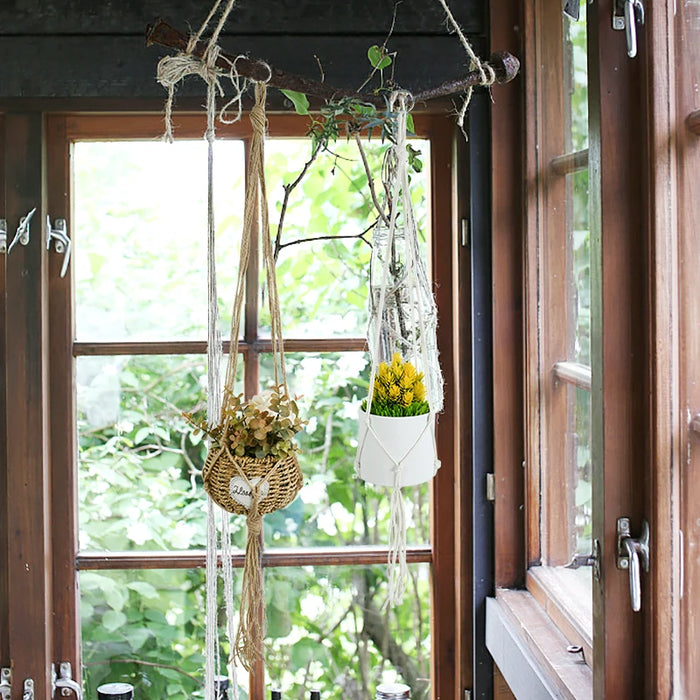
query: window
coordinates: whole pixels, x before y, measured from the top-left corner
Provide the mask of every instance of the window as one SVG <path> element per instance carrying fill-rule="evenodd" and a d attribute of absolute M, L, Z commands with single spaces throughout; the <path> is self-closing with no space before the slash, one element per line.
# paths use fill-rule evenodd
<path fill-rule="evenodd" d="M 78 529 L 57 559 L 68 564 L 58 578 L 80 603 L 81 654 L 88 696 L 104 680 L 129 679 L 152 697 L 196 697 L 204 643 L 204 500 L 197 473 L 205 448 L 187 428 L 180 412 L 203 404 L 205 387 L 206 285 L 203 229 L 206 221 L 206 144 L 201 140 L 202 118 L 181 117 L 174 146 L 152 142 L 161 129 L 160 117 L 52 117 L 50 159 L 71 165 L 54 168 L 66 181 L 49 183 L 53 192 L 70 192 L 73 245 L 72 286 L 52 301 L 55 349 L 51 375 L 63 372 L 75 380 L 52 385 L 51 398 L 59 443 L 52 471 L 61 495 L 70 503 L 76 491 Z M 435 503 L 453 497 L 451 448 L 442 444 L 440 482 L 407 490 L 410 584 L 403 606 L 388 614 L 382 611 L 389 495 L 353 479 L 355 419 L 368 371 L 364 350 L 365 280 L 370 248 L 357 237 L 372 221 L 353 144 L 339 143 L 314 169 L 290 201 L 278 271 L 291 389 L 300 395 L 310 422 L 300 439 L 305 486 L 288 508 L 265 517 L 265 564 L 269 630 L 266 678 L 259 669 L 248 678 L 250 697 L 260 697 L 269 681 L 292 693 L 318 682 L 332 697 L 365 698 L 379 678 L 404 678 L 416 697 L 426 697 L 452 681 L 446 660 L 450 653 L 449 612 L 454 603 L 451 581 L 436 565 L 439 548 L 452 548 L 452 533 L 434 536 Z M 219 287 L 222 327 L 228 324 L 235 275 L 248 131 L 244 122 L 220 130 L 215 163 Z M 416 119 L 426 171 L 413 181 L 428 256 L 450 231 L 437 211 L 449 203 L 449 160 L 444 158 L 446 139 L 434 138 L 439 119 Z M 272 117 L 267 152 L 270 206 L 279 209 L 283 177 L 303 164 L 309 150 L 304 121 Z M 258 292 L 247 297 L 240 384 L 250 396 L 268 381 L 270 369 L 266 308 Z M 244 545 L 244 521 L 232 518 L 233 544 Z M 449 304 L 441 321 L 443 342 L 451 342 Z M 299 239 L 331 235 L 340 239 L 295 245 Z M 248 290 L 258 290 L 259 268 L 251 269 Z M 60 632 L 68 640 L 79 637 L 77 628 Z M 435 283 L 441 284 L 440 264 L 433 265 Z M 375 141 L 367 149 L 382 150 Z"/>
<path fill-rule="evenodd" d="M 539 564 L 528 569 L 528 588 L 545 608 L 556 610 L 574 625 L 574 635 L 583 644 L 586 658 L 592 662 L 592 568 L 586 557 L 593 551 L 592 530 L 592 477 L 590 403 L 591 378 L 590 325 L 590 235 L 588 221 L 588 127 L 586 2 L 581 3 L 578 21 L 559 11 L 547 19 L 549 33 L 542 44 L 547 68 L 541 72 L 541 113 L 545 115 L 538 132 L 538 175 L 539 221 L 528 280 L 528 293 L 537 299 L 537 319 L 530 318 L 533 340 L 527 361 L 534 368 L 529 376 L 537 378 L 526 388 L 531 402 L 539 407 L 527 428 L 529 480 L 540 485 L 528 507 L 539 513 L 539 530 L 533 534 L 528 560 Z"/>

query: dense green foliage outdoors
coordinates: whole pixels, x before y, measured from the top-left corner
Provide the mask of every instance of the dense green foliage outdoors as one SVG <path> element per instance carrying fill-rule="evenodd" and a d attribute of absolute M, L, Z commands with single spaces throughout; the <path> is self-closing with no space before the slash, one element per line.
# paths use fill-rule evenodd
<path fill-rule="evenodd" d="M 78 143 L 74 150 L 76 315 L 79 340 L 148 340 L 206 338 L 206 148 L 204 142 L 140 143 Z M 84 551 L 152 551 L 197 549 L 205 546 L 205 501 L 199 473 L 207 447 L 187 424 L 181 413 L 205 408 L 206 358 L 197 355 L 151 356 L 78 357 L 76 372 L 78 399 L 80 548 Z M 286 698 L 308 697 L 308 689 L 318 687 L 324 699 L 366 699 L 378 681 L 402 678 L 412 686 L 414 698 L 427 697 L 430 651 L 429 566 L 410 566 L 411 581 L 403 604 L 390 612 L 381 610 L 386 594 L 386 567 L 316 567 L 267 569 L 268 633 L 267 665 L 270 681 L 284 689 Z M 204 659 L 204 572 L 200 570 L 147 570 L 139 571 L 85 571 L 80 574 L 83 656 L 86 697 L 95 697 L 100 682 L 125 680 L 136 684 L 138 698 L 182 700 L 202 696 L 201 682 Z M 298 435 L 305 486 L 288 508 L 265 517 L 266 547 L 387 544 L 389 495 L 354 479 L 357 413 L 368 386 L 367 356 L 360 352 L 290 354 L 287 359 L 291 393 L 301 395 L 300 410 L 309 425 Z M 285 247 L 277 266 L 286 337 L 364 336 L 369 248 L 362 240 L 350 238 Z M 322 235 L 357 235 L 373 221 L 364 176 L 354 145 L 342 142 L 322 156 L 290 200 L 283 242 Z M 223 330 L 229 323 L 242 209 L 243 150 L 239 142 L 217 143 L 216 200 L 219 288 Z M 308 158 L 309 141 L 269 140 L 267 148 L 270 206 L 278 211 L 283 188 Z M 426 485 L 405 490 L 410 543 L 425 543 L 429 536 L 429 497 Z M 425 231 L 426 174 L 413 178 L 421 228 Z M 244 518 L 233 516 L 231 524 L 235 546 L 245 545 Z M 261 388 L 273 381 L 270 357 L 261 356 Z M 377 168 L 383 145 L 375 141 L 368 152 Z M 268 328 L 268 315 L 261 303 L 261 330 Z M 240 675 L 241 697 L 246 698 L 244 675 Z M 428 163 L 428 144 L 419 144 Z M 222 660 L 229 649 L 222 640 Z"/>

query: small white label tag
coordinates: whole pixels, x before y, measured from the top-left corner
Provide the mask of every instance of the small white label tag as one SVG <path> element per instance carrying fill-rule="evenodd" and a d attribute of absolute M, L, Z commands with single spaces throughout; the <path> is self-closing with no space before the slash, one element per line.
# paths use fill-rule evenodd
<path fill-rule="evenodd" d="M 249 509 L 251 504 L 252 498 L 251 490 L 246 481 L 243 477 L 237 476 L 231 479 L 229 485 L 229 492 L 233 500 L 241 504 L 244 508 Z M 269 482 L 264 482 L 260 489 L 260 501 L 264 500 L 269 491 Z M 261 477 L 254 477 L 249 480 L 252 486 L 256 485 L 261 481 Z"/>

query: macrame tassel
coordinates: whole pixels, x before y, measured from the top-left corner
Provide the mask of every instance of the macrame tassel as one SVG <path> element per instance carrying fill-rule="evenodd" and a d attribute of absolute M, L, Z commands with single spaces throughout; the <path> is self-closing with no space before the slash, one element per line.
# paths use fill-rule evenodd
<path fill-rule="evenodd" d="M 396 470 L 395 483 L 392 489 L 390 504 L 391 516 L 389 534 L 388 579 L 388 594 L 385 606 L 396 606 L 402 602 L 408 579 L 408 570 L 406 562 L 406 530 L 405 507 L 401 489 L 399 485 L 400 469 Z"/>
<path fill-rule="evenodd" d="M 252 494 L 251 504 L 247 517 L 247 537 L 244 570 L 242 585 L 239 625 L 235 643 L 235 656 L 249 673 L 253 668 L 256 660 L 263 660 L 263 644 L 266 631 L 265 626 L 265 606 L 264 583 L 262 564 L 262 539 L 263 517 L 259 511 L 260 489 L 262 481 L 251 488 Z"/>

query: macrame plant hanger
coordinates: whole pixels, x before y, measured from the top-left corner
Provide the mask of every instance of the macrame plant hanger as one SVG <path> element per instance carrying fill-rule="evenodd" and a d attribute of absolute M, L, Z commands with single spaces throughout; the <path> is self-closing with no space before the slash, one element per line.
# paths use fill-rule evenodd
<path fill-rule="evenodd" d="M 172 114 L 175 86 L 188 75 L 199 75 L 207 85 L 208 196 L 207 276 L 208 280 L 208 371 L 207 423 L 211 426 L 219 421 L 231 396 L 236 372 L 238 338 L 245 274 L 256 212 L 261 212 L 267 245 L 265 251 L 272 319 L 273 351 L 276 384 L 280 373 L 286 390 L 280 318 L 274 269 L 269 263 L 272 259 L 264 179 L 265 85 L 256 85 L 256 104 L 251 117 L 254 130 L 249 167 L 251 173 L 246 194 L 246 210 L 235 309 L 232 321 L 231 350 L 222 402 L 220 375 L 222 344 L 219 322 L 215 254 L 215 227 L 213 193 L 213 172 L 216 106 L 216 96 L 224 94 L 219 80 L 224 71 L 216 67 L 221 55 L 217 40 L 236 0 L 228 0 L 201 59 L 193 55 L 203 34 L 223 2 L 217 0 L 197 33 L 190 37 L 185 52 L 161 59 L 158 68 L 158 79 L 168 91 L 165 113 L 165 141 L 173 142 Z M 252 499 L 248 512 L 249 529 L 238 632 L 234 633 L 233 582 L 229 512 L 242 512 L 223 503 L 207 490 L 205 700 L 215 700 L 219 697 L 217 681 L 221 678 L 218 617 L 219 570 L 217 556 L 220 543 L 226 622 L 225 631 L 230 650 L 228 670 L 233 700 L 238 700 L 239 694 L 235 660 L 239 659 L 246 670 L 250 670 L 255 658 L 261 657 L 265 626 L 264 593 L 262 587 L 261 555 L 260 548 L 262 521 L 261 495 L 262 479 L 253 484 L 235 460 L 231 460 L 249 486 Z M 236 60 L 225 59 L 230 67 L 228 74 L 235 90 L 234 95 L 219 112 L 220 122 L 231 123 L 241 117 L 241 98 L 247 83 L 242 84 L 236 69 Z M 204 470 L 212 481 L 220 456 L 210 450 Z M 294 493 L 301 487 L 301 474 L 294 458 Z M 238 113 L 231 121 L 225 117 L 226 111 L 233 102 L 238 104 Z"/>
<path fill-rule="evenodd" d="M 395 142 L 387 151 L 383 168 L 383 178 L 390 210 L 384 224 L 375 227 L 370 278 L 370 318 L 368 332 L 371 367 L 369 390 L 366 407 L 359 416 L 359 434 L 356 468 L 358 475 L 368 482 L 391 487 L 388 574 L 388 604 L 395 605 L 401 602 L 407 581 L 406 552 L 406 521 L 401 487 L 429 481 L 440 466 L 435 439 L 435 417 L 443 406 L 443 382 L 439 364 L 436 338 L 437 310 L 421 255 L 409 187 L 406 120 L 411 103 L 410 94 L 403 92 L 393 92 L 387 109 L 396 116 Z M 372 415 L 370 411 L 381 363 L 390 364 L 395 353 L 423 373 L 429 412 L 423 415 L 397 418 Z"/>
<path fill-rule="evenodd" d="M 248 672 L 256 660 L 263 660 L 263 642 L 265 634 L 265 604 L 261 556 L 262 516 L 291 504 L 302 485 L 302 476 L 296 455 L 292 453 L 282 458 L 238 456 L 231 445 L 225 442 L 220 447 L 210 449 L 202 473 L 205 488 L 214 501 L 227 511 L 246 515 L 248 529 L 242 586 L 239 625 L 233 650 L 234 656 Z M 250 115 L 253 131 L 249 160 L 239 270 L 231 324 L 230 346 L 220 419 L 226 435 L 230 413 L 226 412 L 236 404 L 235 388 L 240 324 L 244 302 L 246 276 L 253 237 L 260 229 L 271 320 L 271 342 L 275 384 L 281 395 L 289 396 L 285 367 L 279 299 L 268 217 L 268 208 L 264 175 L 264 139 L 266 127 L 265 103 L 267 87 L 262 83 L 255 83 L 255 104 Z"/>

